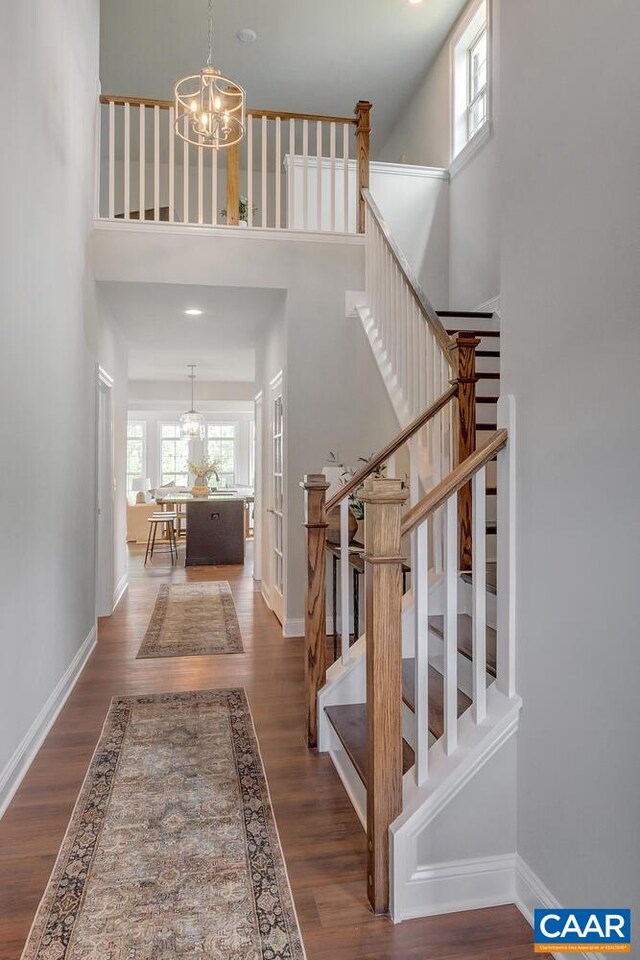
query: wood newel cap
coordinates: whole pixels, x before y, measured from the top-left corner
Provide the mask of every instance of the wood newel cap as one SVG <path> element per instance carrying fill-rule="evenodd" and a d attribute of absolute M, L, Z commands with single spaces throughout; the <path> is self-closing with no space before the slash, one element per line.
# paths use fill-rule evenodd
<path fill-rule="evenodd" d="M 323 474 L 309 474 L 304 476 L 304 480 L 299 483 L 301 487 L 306 490 L 327 490 L 330 485 L 325 475 Z"/>
<path fill-rule="evenodd" d="M 392 503 L 403 504 L 409 497 L 408 491 L 404 486 L 403 481 L 398 479 L 376 478 L 370 478 L 365 481 L 363 486 L 358 492 L 358 497 L 362 502 L 374 504 L 379 503 Z"/>

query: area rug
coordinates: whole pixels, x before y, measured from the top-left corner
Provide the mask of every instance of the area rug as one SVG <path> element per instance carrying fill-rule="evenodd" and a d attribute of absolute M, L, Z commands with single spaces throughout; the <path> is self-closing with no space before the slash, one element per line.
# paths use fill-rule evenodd
<path fill-rule="evenodd" d="M 234 653 L 243 653 L 242 636 L 230 587 L 227 581 L 160 586 L 155 605 L 148 628 L 136 658 L 176 657 Z"/>
<path fill-rule="evenodd" d="M 224 960 L 303 960 L 304 952 L 248 703 L 242 688 L 202 692 L 174 693 L 114 699 L 22 956 L 23 960 L 167 960 L 196 957 Z"/>

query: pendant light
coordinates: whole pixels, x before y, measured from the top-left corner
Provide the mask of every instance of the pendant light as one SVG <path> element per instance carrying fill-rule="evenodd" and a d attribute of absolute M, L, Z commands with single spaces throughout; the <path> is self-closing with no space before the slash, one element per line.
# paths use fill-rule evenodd
<path fill-rule="evenodd" d="M 175 84 L 175 130 L 179 137 L 189 143 L 218 150 L 240 143 L 245 134 L 245 91 L 240 85 L 222 75 L 213 65 L 213 0 L 209 0 L 208 37 L 208 56 L 206 64 L 199 73 L 182 78 Z"/>
<path fill-rule="evenodd" d="M 196 365 L 189 365 L 190 372 L 187 377 L 191 380 L 191 409 L 185 413 L 180 418 L 180 432 L 181 438 L 185 439 L 204 440 L 205 434 L 205 425 L 203 415 L 195 410 L 194 405 L 194 393 L 195 371 Z"/>

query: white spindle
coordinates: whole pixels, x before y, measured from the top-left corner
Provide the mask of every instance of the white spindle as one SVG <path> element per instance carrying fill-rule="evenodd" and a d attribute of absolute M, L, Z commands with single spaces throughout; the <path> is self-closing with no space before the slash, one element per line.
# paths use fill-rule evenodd
<path fill-rule="evenodd" d="M 108 189 L 108 215 L 111 220 L 115 217 L 115 105 L 113 101 L 110 101 L 108 111 L 109 124 L 108 137 L 109 146 Z"/>
<path fill-rule="evenodd" d="M 197 149 L 198 153 L 197 162 L 198 190 L 198 222 L 201 226 L 204 221 L 204 162 L 203 147 L 198 145 Z"/>
<path fill-rule="evenodd" d="M 146 107 L 142 103 L 139 108 L 139 216 L 140 220 L 144 220 L 146 207 Z"/>
<path fill-rule="evenodd" d="M 316 230 L 322 231 L 322 216 L 323 212 L 322 208 L 323 194 L 323 139 L 322 122 L 317 120 L 316 127 L 316 161 L 317 165 L 316 190 L 317 209 L 316 220 Z"/>
<path fill-rule="evenodd" d="M 282 150 L 281 141 L 281 118 L 278 116 L 275 121 L 275 220 L 275 228 L 280 230 L 281 224 L 281 154 Z"/>
<path fill-rule="evenodd" d="M 253 117 L 250 113 L 247 118 L 247 131 L 246 135 L 247 145 L 247 201 L 248 205 L 247 220 L 249 228 L 253 225 L 253 208 L 254 204 L 253 197 L 254 195 L 253 188 Z"/>
<path fill-rule="evenodd" d="M 472 578 L 473 636 L 472 647 L 473 669 L 473 692 L 474 714 L 476 723 L 481 723 L 486 715 L 486 468 L 482 468 L 473 478 L 472 490 L 473 512 L 472 545 Z"/>
<path fill-rule="evenodd" d="M 124 206 L 123 215 L 125 220 L 130 219 L 131 206 L 130 201 L 130 181 L 131 159 L 130 112 L 130 104 L 125 102 L 124 109 L 124 143 L 123 158 L 124 168 L 123 172 L 124 176 Z"/>
<path fill-rule="evenodd" d="M 175 106 L 169 108 L 168 148 L 169 156 L 169 205 L 168 216 L 169 222 L 174 222 L 175 218 L 175 142 L 174 135 L 175 113 Z"/>
<path fill-rule="evenodd" d="M 458 518 L 457 493 L 446 501 L 445 512 L 446 544 L 444 650 L 444 745 L 446 754 L 450 755 L 455 751 L 457 744 L 457 658 L 458 576 L 457 562 L 458 538 Z"/>
<path fill-rule="evenodd" d="M 154 107 L 154 219 L 159 222 L 160 216 L 160 107 L 156 104 Z"/>
<path fill-rule="evenodd" d="M 293 229 L 295 224 L 295 170 L 294 165 L 296 141 L 296 121 L 293 119 L 289 119 L 289 161 L 288 184 L 288 225 L 289 229 Z"/>
<path fill-rule="evenodd" d="M 211 168 L 211 198 L 212 222 L 213 226 L 218 224 L 218 151 L 212 149 L 211 153 L 212 157 Z"/>
<path fill-rule="evenodd" d="M 335 122 L 331 122 L 330 127 L 330 229 L 334 233 L 336 224 L 336 126 Z"/>
<path fill-rule="evenodd" d="M 308 172 L 309 126 L 308 120 L 304 119 L 303 122 L 303 229 L 308 229 Z"/>
<path fill-rule="evenodd" d="M 190 209 L 189 186 L 189 145 L 185 140 L 183 143 L 183 223 L 190 223 Z M 185 137 L 188 133 L 188 118 L 185 114 L 184 121 L 184 129 Z"/>
<path fill-rule="evenodd" d="M 497 474 L 497 685 L 501 692 L 511 698 L 516 691 L 515 676 L 515 548 L 516 515 L 515 490 L 515 461 L 513 454 L 515 439 L 515 397 L 506 394 L 498 400 L 497 423 L 499 428 L 507 428 L 509 437 L 507 447 L 498 453 Z"/>
<path fill-rule="evenodd" d="M 394 453 L 388 457 L 386 464 L 386 476 L 392 479 L 396 478 L 396 454 Z"/>
<path fill-rule="evenodd" d="M 418 788 L 426 781 L 428 768 L 429 731 L 428 720 L 428 684 L 429 670 L 428 647 L 429 590 L 428 579 L 428 522 L 424 520 L 412 534 L 412 588 L 414 603 L 414 647 L 415 697 L 414 707 L 415 725 L 415 777 Z"/>
<path fill-rule="evenodd" d="M 348 530 L 349 522 L 349 500 L 346 496 L 340 503 L 340 595 L 341 601 L 340 605 L 341 617 L 341 652 L 343 661 L 347 660 L 349 656 L 350 621 L 349 601 L 349 534 Z"/>
<path fill-rule="evenodd" d="M 350 232 L 349 215 L 350 215 L 349 192 L 349 146 L 350 124 L 343 124 L 343 183 L 344 195 L 343 199 L 344 221 L 344 233 Z"/>
<path fill-rule="evenodd" d="M 267 187 L 267 117 L 263 115 L 261 130 L 261 202 L 262 206 L 261 219 L 262 228 L 268 226 L 268 210 Z"/>

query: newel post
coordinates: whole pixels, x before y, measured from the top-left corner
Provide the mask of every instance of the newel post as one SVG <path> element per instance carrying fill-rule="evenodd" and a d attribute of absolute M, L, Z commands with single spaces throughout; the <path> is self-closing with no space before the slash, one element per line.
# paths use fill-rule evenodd
<path fill-rule="evenodd" d="M 305 475 L 303 484 L 305 504 L 305 526 L 307 530 L 307 562 L 308 578 L 305 611 L 305 675 L 307 698 L 307 742 L 309 747 L 317 747 L 318 733 L 317 696 L 326 679 L 326 565 L 325 552 L 327 523 L 326 516 L 326 494 L 329 484 L 323 474 Z"/>
<path fill-rule="evenodd" d="M 454 452 L 456 465 L 460 463 L 473 453 L 476 448 L 476 391 L 475 352 L 480 340 L 471 332 L 460 331 L 450 340 L 454 363 L 452 384 L 458 387 L 457 404 L 458 417 L 456 426 L 457 442 Z M 470 482 L 460 489 L 458 496 L 459 568 L 463 571 L 471 571 L 472 563 L 472 484 Z"/>
<path fill-rule="evenodd" d="M 227 149 L 227 173 L 226 196 L 226 206 L 227 212 L 226 221 L 228 225 L 238 225 L 239 221 L 239 144 L 234 144 Z"/>
<path fill-rule="evenodd" d="M 402 811 L 402 637 L 401 512 L 408 495 L 400 479 L 368 479 L 359 495 L 365 506 L 365 579 L 366 613 L 367 776 L 368 892 L 369 901 L 376 914 L 389 911 L 389 826 Z"/>
<path fill-rule="evenodd" d="M 356 122 L 356 145 L 358 180 L 358 200 L 357 229 L 358 233 L 365 233 L 365 203 L 362 193 L 363 189 L 368 189 L 369 181 L 370 133 L 370 112 L 373 105 L 368 101 L 358 101 L 355 108 Z"/>

